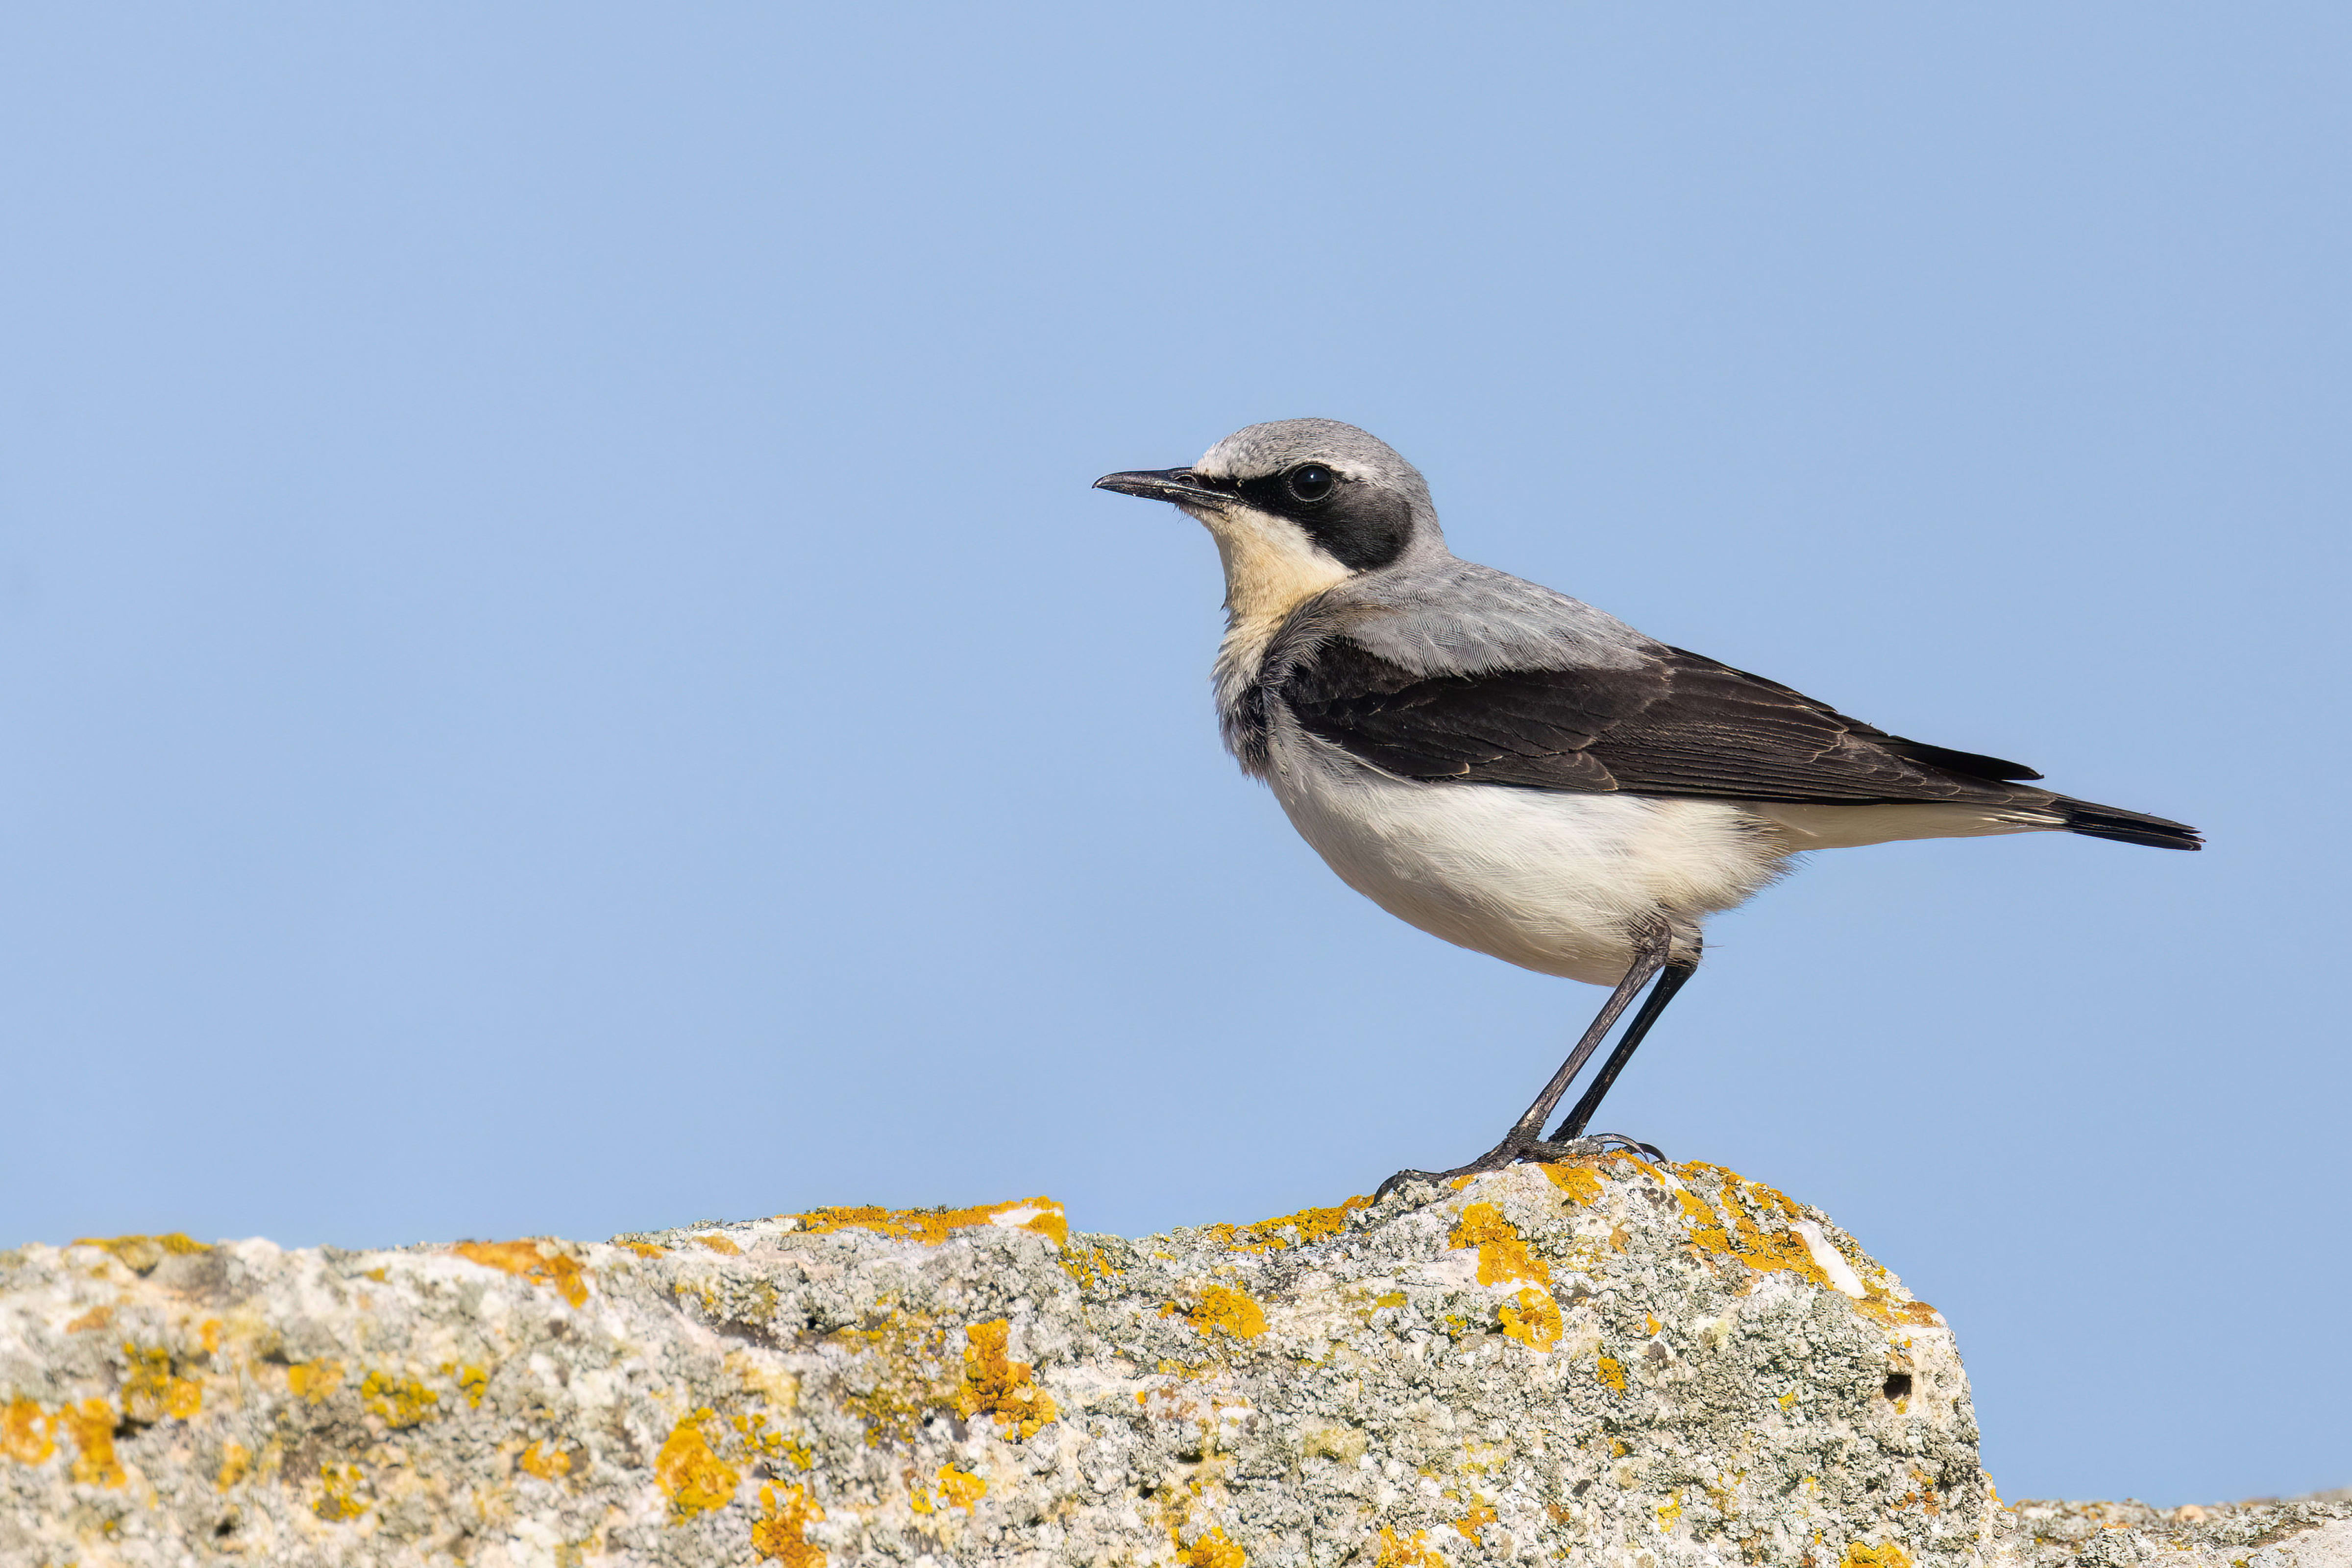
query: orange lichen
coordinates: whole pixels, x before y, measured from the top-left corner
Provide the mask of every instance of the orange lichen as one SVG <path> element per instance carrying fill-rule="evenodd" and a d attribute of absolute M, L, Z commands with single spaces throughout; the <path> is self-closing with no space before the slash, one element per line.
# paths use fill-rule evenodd
<path fill-rule="evenodd" d="M 502 1242 L 459 1242 L 450 1249 L 471 1261 L 552 1287 L 572 1307 L 583 1306 L 590 1291 L 579 1260 L 562 1253 L 546 1251 L 540 1244 L 527 1240 Z"/>
<path fill-rule="evenodd" d="M 669 1498 L 674 1516 L 679 1521 L 729 1505 L 740 1479 L 740 1472 L 721 1460 L 709 1445 L 703 1424 L 715 1417 L 710 1407 L 699 1407 L 678 1420 L 656 1457 L 656 1481 Z"/>
<path fill-rule="evenodd" d="M 886 1300 L 866 1327 L 840 1329 L 827 1337 L 828 1342 L 856 1354 L 842 1403 L 868 1424 L 866 1439 L 869 1447 L 909 1440 L 931 1413 L 954 1406 L 965 1383 L 966 1368 L 950 1349 L 951 1330 L 921 1312 L 895 1311 Z"/>
<path fill-rule="evenodd" d="M 825 1568 L 828 1554 L 806 1540 L 805 1531 L 808 1523 L 824 1520 L 824 1511 L 812 1500 L 805 1488 L 793 1486 L 783 1489 L 781 1497 L 775 1485 L 763 1485 L 761 1491 L 761 1516 L 752 1525 L 750 1543 L 761 1559 L 781 1562 L 788 1568 Z"/>
<path fill-rule="evenodd" d="M 1055 1401 L 1034 1384 L 1032 1365 L 1008 1359 L 1009 1320 L 995 1320 L 968 1326 L 963 1384 L 955 1396 L 955 1407 L 963 1416 L 992 1416 L 1003 1428 L 1006 1437 L 1027 1439 L 1059 1416 Z"/>
<path fill-rule="evenodd" d="M 1306 1245 L 1344 1233 L 1349 1214 L 1370 1207 L 1370 1198 L 1354 1195 L 1335 1207 L 1312 1207 L 1244 1226 L 1220 1223 L 1205 1227 L 1203 1234 L 1211 1243 L 1233 1250 L 1264 1253 Z"/>
<path fill-rule="evenodd" d="M 940 1469 L 933 1482 L 927 1486 L 918 1482 L 911 1487 L 910 1507 L 918 1513 L 929 1514 L 950 1508 L 962 1508 L 968 1514 L 988 1489 L 985 1480 L 974 1473 L 959 1468 L 951 1462 Z"/>
<path fill-rule="evenodd" d="M 1749 1183 L 1725 1168 L 1696 1162 L 1676 1167 L 1676 1174 L 1693 1179 L 1707 1176 L 1721 1178 L 1717 1197 L 1723 1213 L 1690 1186 L 1677 1185 L 1673 1191 L 1687 1219 L 1693 1244 L 1701 1251 L 1728 1256 L 1759 1271 L 1788 1270 L 1817 1285 L 1834 1288 L 1801 1236 L 1788 1227 L 1787 1221 L 1802 1217 L 1793 1201 L 1761 1183 Z"/>
<path fill-rule="evenodd" d="M 1909 1471 L 1913 1483 L 1911 1490 L 1895 1503 L 1894 1508 L 1900 1509 L 1916 1506 L 1930 1517 L 1938 1516 L 1942 1511 L 1940 1500 L 1937 1495 L 1938 1489 L 1937 1479 L 1914 1465 Z"/>
<path fill-rule="evenodd" d="M 1766 1184 L 1748 1180 L 1729 1169 L 1700 1161 L 1673 1167 L 1685 1179 L 1716 1181 L 1722 1213 L 1689 1187 L 1676 1187 L 1675 1196 L 1690 1222 L 1693 1243 L 1700 1250 L 1731 1257 L 1759 1271 L 1786 1270 L 1826 1290 L 1838 1288 L 1792 1223 L 1807 1218 L 1801 1205 Z M 1885 1287 L 1883 1272 L 1865 1261 L 1854 1273 L 1864 1291 L 1861 1299 L 1848 1298 L 1854 1310 L 1890 1327 L 1940 1322 L 1939 1314 L 1927 1302 L 1898 1299 Z"/>
<path fill-rule="evenodd" d="M 454 1372 L 461 1391 L 465 1396 L 470 1408 L 478 1408 L 482 1403 L 488 1382 L 488 1373 L 483 1367 L 471 1364 L 457 1366 L 445 1364 L 441 1369 L 445 1374 Z"/>
<path fill-rule="evenodd" d="M 320 1493 L 312 1505 L 312 1511 L 322 1520 L 335 1521 L 355 1518 L 365 1511 L 367 1504 L 358 1494 L 364 1478 L 360 1467 L 354 1464 L 322 1463 L 320 1469 Z"/>
<path fill-rule="evenodd" d="M 1228 1539 L 1221 1528 L 1213 1526 L 1194 1540 L 1189 1547 L 1180 1545 L 1178 1549 L 1178 1561 L 1188 1568 L 1245 1568 L 1247 1558 L 1244 1550 Z"/>
<path fill-rule="evenodd" d="M 339 1360 L 322 1359 L 316 1362 L 292 1364 L 287 1373 L 290 1393 L 314 1406 L 322 1403 L 339 1388 L 345 1377 L 345 1369 Z"/>
<path fill-rule="evenodd" d="M 1381 1531 L 1374 1568 L 1448 1568 L 1444 1558 L 1425 1543 L 1426 1531 L 1414 1531 L 1408 1540 L 1400 1538 L 1393 1530 L 1384 1528 Z"/>
<path fill-rule="evenodd" d="M 1866 1297 L 1852 1301 L 1853 1308 L 1890 1327 L 1911 1325 L 1936 1325 L 1941 1322 L 1939 1312 L 1929 1304 L 1920 1301 L 1900 1301 L 1865 1281 Z"/>
<path fill-rule="evenodd" d="M 110 1304 L 99 1304 L 65 1324 L 64 1333 L 70 1333 L 87 1332 L 105 1327 L 111 1322 L 114 1309 Z"/>
<path fill-rule="evenodd" d="M 712 1251 L 730 1256 L 741 1256 L 741 1248 L 731 1239 L 722 1235 L 713 1234 L 696 1235 L 692 1239 Z"/>
<path fill-rule="evenodd" d="M 19 1464 L 37 1465 L 43 1463 L 54 1453 L 56 1445 L 51 1435 L 58 1422 L 45 1416 L 38 1403 L 21 1396 L 0 1407 L 0 1453 Z"/>
<path fill-rule="evenodd" d="M 1613 1358 L 1603 1354 L 1597 1357 L 1596 1372 L 1601 1383 L 1617 1392 L 1623 1393 L 1627 1387 L 1623 1365 Z"/>
<path fill-rule="evenodd" d="M 202 1345 L 206 1354 L 214 1354 L 218 1353 L 223 1324 L 219 1319 L 205 1320 L 200 1326 L 199 1333 Z"/>
<path fill-rule="evenodd" d="M 162 1346 L 142 1351 L 127 1342 L 121 1346 L 129 1366 L 121 1390 L 125 1420 L 149 1426 L 166 1417 L 186 1418 L 198 1414 L 202 1404 L 201 1385 L 192 1380 L 172 1375 L 170 1352 Z"/>
<path fill-rule="evenodd" d="M 1891 1542 L 1874 1546 L 1857 1542 L 1849 1543 L 1842 1559 L 1843 1568 L 1912 1568 L 1912 1558 L 1900 1545 Z"/>
<path fill-rule="evenodd" d="M 971 1511 L 977 1500 L 988 1491 L 985 1480 L 975 1473 L 960 1469 L 950 1463 L 941 1468 L 937 1480 L 945 1504 Z"/>
<path fill-rule="evenodd" d="M 79 1238 L 71 1245 L 94 1247 L 105 1249 L 139 1274 L 148 1274 L 167 1256 L 200 1254 L 213 1250 L 209 1245 L 198 1242 L 180 1232 L 157 1235 L 127 1235 L 110 1239 Z"/>
<path fill-rule="evenodd" d="M 770 1429 L 770 1417 L 765 1412 L 754 1412 L 731 1416 L 730 1422 L 749 1452 L 770 1458 L 787 1459 L 803 1471 L 813 1468 L 813 1453 L 806 1443 L 787 1438 L 781 1430 Z M 772 1384 L 761 1390 L 780 1392 L 782 1404 L 789 1406 L 797 1400 L 797 1381 L 784 1378 L 779 1390 Z"/>
<path fill-rule="evenodd" d="M 1559 1341 L 1564 1331 L 1562 1315 L 1555 1300 L 1542 1288 L 1531 1285 L 1519 1291 L 1516 1306 L 1507 1302 L 1498 1309 L 1505 1336 L 1538 1350 L 1549 1350 Z"/>
<path fill-rule="evenodd" d="M 1549 1286 L 1551 1278 L 1547 1265 L 1529 1253 L 1519 1233 L 1495 1205 L 1482 1202 L 1465 1205 L 1448 1242 L 1454 1249 L 1475 1246 L 1478 1249 L 1477 1280 L 1483 1286 L 1526 1281 Z"/>
<path fill-rule="evenodd" d="M 1562 1161 L 1538 1166 L 1546 1176 L 1572 1201 L 1580 1205 L 1589 1205 L 1598 1201 L 1602 1196 L 1603 1185 L 1593 1166 L 1577 1162 Z"/>
<path fill-rule="evenodd" d="M 124 1487 L 128 1479 L 115 1454 L 112 1437 L 118 1421 L 113 1408 L 104 1400 L 91 1399 L 61 1407 L 54 1422 L 68 1430 L 79 1450 L 70 1470 L 72 1481 L 111 1489 Z"/>
<path fill-rule="evenodd" d="M 1105 1249 L 1090 1246 L 1064 1244 L 1057 1255 L 1057 1261 L 1082 1291 L 1092 1288 L 1108 1277 L 1118 1275 L 1123 1271 L 1112 1262 L 1110 1256 Z"/>
<path fill-rule="evenodd" d="M 250 1471 L 252 1463 L 252 1453 L 239 1443 L 229 1441 L 224 1446 L 222 1460 L 216 1474 L 215 1490 L 223 1493 L 244 1479 Z"/>
<path fill-rule="evenodd" d="M 1265 1332 L 1267 1324 L 1262 1307 L 1244 1291 L 1225 1286 L 1211 1285 L 1202 1289 L 1198 1302 L 1184 1313 L 1188 1322 L 1202 1333 L 1221 1332 L 1242 1339 L 1251 1338 Z"/>
<path fill-rule="evenodd" d="M 867 1229 L 893 1239 L 919 1240 L 928 1245 L 939 1245 L 956 1230 L 994 1225 L 1024 1228 L 1046 1237 L 1059 1246 L 1067 1243 L 1068 1227 L 1063 1206 L 1049 1197 L 1043 1197 L 963 1208 L 892 1210 L 872 1206 L 824 1208 L 792 1216 L 802 1233 L 821 1234 L 849 1228 Z"/>
<path fill-rule="evenodd" d="M 1472 1507 L 1461 1519 L 1454 1521 L 1453 1527 L 1462 1537 L 1475 1542 L 1481 1529 L 1487 1524 L 1496 1522 L 1498 1517 L 1496 1511 L 1490 1507 L 1480 1505 Z"/>
<path fill-rule="evenodd" d="M 573 1466 L 571 1455 L 560 1448 L 551 1448 L 541 1442 L 535 1441 L 527 1447 L 517 1458 L 517 1465 L 524 1471 L 543 1480 L 552 1481 L 569 1474 Z"/>
<path fill-rule="evenodd" d="M 667 1255 L 667 1249 L 656 1245 L 636 1241 L 620 1243 L 626 1249 L 643 1258 L 653 1259 Z"/>
<path fill-rule="evenodd" d="M 1526 1281 L 1514 1304 L 1507 1301 L 1498 1309 L 1505 1336 L 1534 1349 L 1548 1350 L 1559 1342 L 1563 1332 L 1562 1315 L 1549 1289 L 1551 1278 L 1548 1265 L 1529 1252 L 1521 1235 L 1495 1204 L 1474 1203 L 1465 1206 L 1450 1236 L 1450 1245 L 1456 1249 L 1475 1246 L 1478 1253 L 1476 1278 L 1480 1284 L 1493 1286 Z"/>
<path fill-rule="evenodd" d="M 413 1379 L 399 1379 L 372 1370 L 363 1380 L 359 1391 L 363 1404 L 395 1430 L 414 1427 L 438 1414 L 439 1394 Z"/>

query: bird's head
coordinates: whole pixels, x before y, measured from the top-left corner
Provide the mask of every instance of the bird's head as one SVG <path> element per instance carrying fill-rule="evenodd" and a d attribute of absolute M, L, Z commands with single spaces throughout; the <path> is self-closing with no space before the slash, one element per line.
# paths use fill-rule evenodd
<path fill-rule="evenodd" d="M 1224 566 L 1229 603 L 1237 622 L 1283 616 L 1306 599 L 1354 576 L 1445 549 L 1425 482 L 1420 473 L 1385 444 L 1359 428 L 1330 420 L 1297 419 L 1252 425 L 1224 438 L 1190 467 L 1108 474 L 1094 487 L 1173 504 L 1202 523 L 1216 539 Z"/>

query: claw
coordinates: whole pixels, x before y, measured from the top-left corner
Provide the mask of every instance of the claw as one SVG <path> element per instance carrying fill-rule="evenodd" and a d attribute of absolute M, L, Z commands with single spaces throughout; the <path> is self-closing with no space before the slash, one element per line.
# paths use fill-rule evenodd
<path fill-rule="evenodd" d="M 1545 1163 L 1581 1157 L 1588 1158 L 1619 1150 L 1638 1153 L 1659 1164 L 1668 1163 L 1664 1152 L 1655 1145 L 1618 1134 L 1609 1133 L 1552 1142 L 1532 1139 L 1516 1143 L 1507 1141 L 1465 1166 L 1444 1171 L 1402 1170 L 1391 1176 L 1377 1187 L 1372 1198 L 1376 1203 L 1409 1182 L 1421 1181 L 1434 1186 L 1457 1177 L 1498 1170 L 1520 1160 Z"/>
<path fill-rule="evenodd" d="M 1404 1169 L 1390 1176 L 1374 1192 L 1375 1202 L 1411 1181 L 1423 1181 L 1434 1186 L 1460 1176 L 1481 1174 L 1503 1168 L 1521 1157 L 1528 1144 L 1507 1142 L 1464 1166 L 1438 1172 Z"/>
<path fill-rule="evenodd" d="M 1624 1134 L 1605 1133 L 1553 1142 L 1532 1144 L 1522 1157 L 1545 1162 L 1575 1157 L 1591 1157 L 1615 1151 L 1639 1153 L 1656 1164 L 1669 1163 L 1663 1151 L 1654 1145 L 1633 1139 Z"/>
<path fill-rule="evenodd" d="M 1377 1203 L 1402 1186 L 1411 1182 L 1421 1181 L 1434 1185 L 1444 1178 L 1444 1173 L 1435 1173 L 1407 1169 L 1396 1172 L 1379 1185 L 1373 1195 L 1373 1201 Z"/>
<path fill-rule="evenodd" d="M 1402 1170 L 1390 1176 L 1374 1192 L 1375 1202 L 1409 1182 L 1423 1181 L 1436 1185 L 1460 1176 L 1476 1175 L 1502 1169 L 1521 1159 L 1529 1157 L 1529 1150 L 1545 1147 L 1538 1140 L 1515 1130 L 1512 1136 L 1464 1166 L 1439 1172 Z"/>
<path fill-rule="evenodd" d="M 1598 1145 L 1602 1149 L 1612 1148 L 1642 1154 L 1654 1163 L 1662 1164 L 1670 1163 L 1664 1151 L 1654 1145 L 1633 1139 L 1622 1134 L 1607 1133 L 1590 1135 L 1580 1142 Z"/>

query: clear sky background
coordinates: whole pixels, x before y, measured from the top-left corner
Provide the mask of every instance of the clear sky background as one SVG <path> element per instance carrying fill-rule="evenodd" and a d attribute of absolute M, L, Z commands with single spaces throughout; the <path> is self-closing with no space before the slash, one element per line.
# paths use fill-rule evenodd
<path fill-rule="evenodd" d="M 1087 489 L 1105 470 L 1181 464 L 1243 423 L 1314 413 L 1367 425 L 1428 473 L 1455 548 L 1920 739 L 2029 761 L 2069 791 L 2205 827 L 2200 857 L 2056 836 L 1836 851 L 1732 917 L 1603 1120 L 1822 1204 L 1956 1323 L 2002 1492 L 2202 1500 L 2350 1483 L 2344 809 L 2351 12 L 2339 4 L 921 6 L 19 5 L 0 20 L 0 1243 L 147 1229 L 343 1245 L 617 1230 L 847 1202 L 969 1202 L 1050 1192 L 1097 1230 L 1265 1218 L 1487 1147 L 1601 996 L 1440 945 L 1342 888 L 1218 748 L 1206 686 L 1222 588 L 1208 539 L 1175 512 Z"/>

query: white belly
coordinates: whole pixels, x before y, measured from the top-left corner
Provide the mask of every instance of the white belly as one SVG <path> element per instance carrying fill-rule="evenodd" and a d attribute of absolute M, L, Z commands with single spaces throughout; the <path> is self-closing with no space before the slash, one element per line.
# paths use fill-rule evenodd
<path fill-rule="evenodd" d="M 1537 971 L 1605 985 L 1615 985 L 1633 960 L 1635 933 L 1664 915 L 1678 929 L 1691 929 L 1707 914 L 1737 905 L 1772 879 L 1795 846 L 1738 806 L 1725 802 L 1548 791 L 1483 785 L 1414 783 L 1381 773 L 1328 744 L 1294 731 L 1275 737 L 1269 782 L 1294 825 L 1343 881 L 1391 914 L 1436 936 Z"/>

